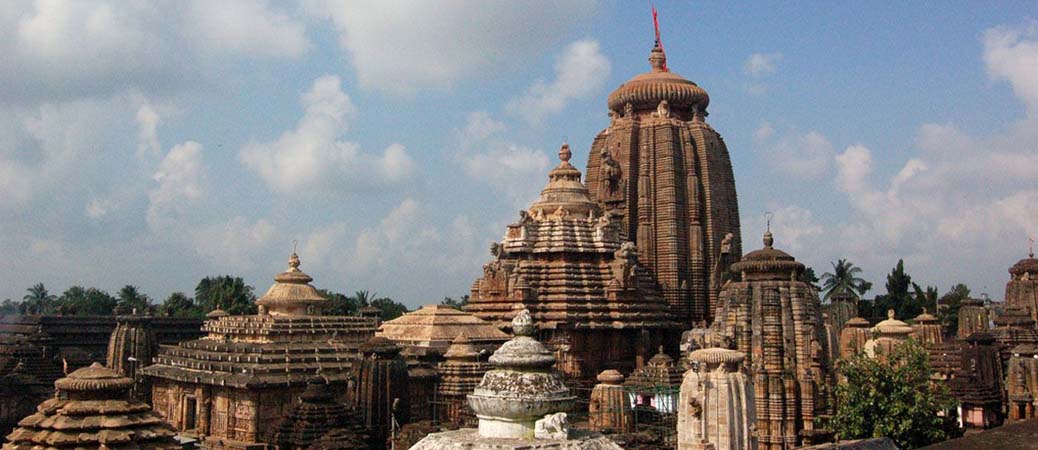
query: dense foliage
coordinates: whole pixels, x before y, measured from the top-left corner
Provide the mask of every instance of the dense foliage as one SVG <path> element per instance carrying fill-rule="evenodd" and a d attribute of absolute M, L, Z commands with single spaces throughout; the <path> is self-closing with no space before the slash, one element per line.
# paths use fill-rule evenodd
<path fill-rule="evenodd" d="M 944 385 L 930 383 L 931 370 L 926 350 L 914 340 L 909 340 L 882 358 L 870 358 L 861 354 L 839 361 L 839 372 L 841 380 L 836 389 L 837 409 L 832 424 L 840 439 L 854 439 L 886 436 L 892 439 L 901 449 L 913 449 L 954 437 L 955 425 L 949 414 L 938 416 L 938 412 L 949 412 L 956 406 Z"/>

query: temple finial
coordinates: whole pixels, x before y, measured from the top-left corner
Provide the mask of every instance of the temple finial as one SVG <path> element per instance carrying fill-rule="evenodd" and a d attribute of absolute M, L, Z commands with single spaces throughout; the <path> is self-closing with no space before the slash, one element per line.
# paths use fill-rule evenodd
<path fill-rule="evenodd" d="M 1033 237 L 1029 237 L 1029 248 L 1028 257 L 1030 258 L 1034 258 L 1034 244 L 1035 240 Z"/>
<path fill-rule="evenodd" d="M 564 142 L 561 147 L 559 151 L 559 159 L 563 162 L 569 162 L 572 156 L 572 153 L 568 144 L 568 143 Z"/>
<path fill-rule="evenodd" d="M 299 256 L 294 252 L 290 255 L 289 262 L 289 271 L 298 271 L 301 263 Z"/>

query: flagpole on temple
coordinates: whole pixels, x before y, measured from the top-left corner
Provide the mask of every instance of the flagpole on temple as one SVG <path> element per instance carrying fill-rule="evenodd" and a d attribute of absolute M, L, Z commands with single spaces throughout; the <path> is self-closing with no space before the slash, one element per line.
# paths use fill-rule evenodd
<path fill-rule="evenodd" d="M 651 5 L 652 16 L 653 20 L 655 35 L 655 43 L 660 49 L 663 54 L 664 58 L 662 68 L 664 72 L 670 72 L 666 64 L 665 51 L 661 40 L 660 33 L 657 10 L 655 9 L 654 5 Z"/>

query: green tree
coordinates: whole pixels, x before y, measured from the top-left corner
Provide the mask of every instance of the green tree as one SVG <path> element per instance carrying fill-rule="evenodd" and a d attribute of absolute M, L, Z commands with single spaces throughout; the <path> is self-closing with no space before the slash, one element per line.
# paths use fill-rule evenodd
<path fill-rule="evenodd" d="M 408 312 L 408 308 L 404 305 L 389 298 L 383 297 L 374 299 L 370 303 L 369 305 L 380 309 L 380 316 L 382 321 L 388 321 L 396 318 Z"/>
<path fill-rule="evenodd" d="M 132 314 L 135 310 L 137 314 L 144 314 L 150 311 L 151 303 L 150 298 L 145 294 L 140 292 L 138 288 L 132 285 L 126 285 L 118 292 L 118 301 L 115 310 L 116 314 Z"/>
<path fill-rule="evenodd" d="M 329 315 L 343 316 L 350 315 L 355 315 L 358 311 L 359 306 L 354 298 L 345 295 L 341 293 L 323 289 L 319 289 L 318 293 L 329 300 L 329 306 L 324 310 L 324 314 Z"/>
<path fill-rule="evenodd" d="M 931 312 L 936 312 L 937 308 L 938 294 L 937 287 L 927 286 L 924 291 L 917 283 L 912 283 L 914 303 L 922 309 Z"/>
<path fill-rule="evenodd" d="M 219 308 L 233 315 L 241 315 L 254 314 L 258 311 L 255 303 L 256 297 L 251 286 L 245 284 L 242 278 L 226 275 L 215 277 L 206 277 L 200 281 L 195 290 L 195 302 L 201 309 L 204 314 Z"/>
<path fill-rule="evenodd" d="M 943 384 L 931 384 L 930 379 L 931 370 L 926 350 L 914 340 L 909 340 L 881 358 L 869 358 L 862 353 L 841 361 L 838 367 L 844 380 L 836 386 L 837 408 L 832 424 L 840 439 L 855 439 L 887 436 L 903 449 L 914 449 L 953 437 L 954 424 L 947 413 L 944 418 L 938 416 L 938 412 L 948 412 L 956 405 Z"/>
<path fill-rule="evenodd" d="M 894 310 L 897 318 L 906 319 L 914 317 L 922 312 L 922 307 L 914 302 L 911 277 L 905 272 L 903 260 L 899 260 L 897 264 L 887 276 L 886 287 L 887 293 L 876 297 L 872 313 L 876 316 L 883 316 L 889 308 Z"/>
<path fill-rule="evenodd" d="M 859 299 L 873 286 L 869 282 L 860 277 L 861 269 L 845 259 L 840 259 L 836 262 L 831 264 L 834 271 L 824 273 L 821 278 L 824 295 L 824 300 L 828 300 L 833 296 L 839 294 L 847 294 Z"/>
<path fill-rule="evenodd" d="M 938 300 L 939 307 L 937 311 L 946 335 L 952 336 L 957 332 L 958 324 L 958 314 L 963 302 L 971 298 L 971 291 L 965 284 L 959 283 L 954 286 Z"/>
<path fill-rule="evenodd" d="M 56 297 L 50 293 L 45 287 L 43 283 L 38 283 L 27 289 L 28 293 L 23 297 L 22 312 L 26 314 L 46 314 L 53 313 L 55 309 Z"/>
<path fill-rule="evenodd" d="M 81 286 L 73 286 L 66 289 L 58 299 L 59 307 L 64 314 L 87 316 L 100 316 L 113 314 L 117 304 L 118 300 L 110 295 L 106 292 L 95 288 L 86 289 Z"/>
<path fill-rule="evenodd" d="M 451 297 L 445 297 L 443 301 L 439 304 L 462 310 L 464 306 L 468 304 L 470 296 L 467 294 L 460 296 L 457 300 Z"/>
<path fill-rule="evenodd" d="M 202 310 L 195 305 L 194 301 L 182 292 L 174 292 L 167 297 L 159 308 L 160 314 L 168 317 L 191 318 L 203 318 L 204 314 Z"/>
<path fill-rule="evenodd" d="M 351 299 L 360 307 L 372 306 L 371 303 L 376 298 L 376 293 L 366 290 L 360 290 L 355 292 Z"/>
<path fill-rule="evenodd" d="M 804 271 L 798 276 L 798 280 L 810 284 L 817 290 L 821 289 L 818 283 L 820 281 L 813 268 L 807 266 Z"/>
<path fill-rule="evenodd" d="M 0 304 L 0 315 L 6 316 L 7 315 L 13 315 L 18 313 L 18 303 L 13 301 L 9 297 Z"/>

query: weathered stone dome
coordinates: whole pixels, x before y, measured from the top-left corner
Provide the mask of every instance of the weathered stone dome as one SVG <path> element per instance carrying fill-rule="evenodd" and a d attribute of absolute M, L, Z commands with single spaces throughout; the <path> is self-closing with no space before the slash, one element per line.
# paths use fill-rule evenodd
<path fill-rule="evenodd" d="M 581 181 L 581 173 L 569 161 L 573 155 L 568 144 L 563 144 L 559 151 L 560 164 L 549 172 L 549 181 L 546 187 L 542 190 L 539 200 L 530 206 L 529 211 L 534 217 L 562 216 L 559 218 L 585 218 L 594 212 L 596 216 L 601 208 L 591 199 L 588 189 Z"/>
<path fill-rule="evenodd" d="M 658 45 L 652 49 L 649 60 L 652 71 L 637 75 L 624 83 L 608 96 L 608 106 L 610 110 L 618 112 L 625 110 L 627 103 L 631 104 L 635 111 L 644 110 L 655 110 L 664 99 L 672 109 L 689 111 L 695 109 L 704 113 L 709 105 L 709 96 L 703 88 L 679 75 L 665 69 L 666 57 Z"/>
<path fill-rule="evenodd" d="M 906 323 L 895 318 L 893 310 L 888 310 L 888 318 L 878 323 L 873 329 L 874 332 L 882 336 L 885 335 L 891 335 L 906 336 L 912 333 L 912 328 Z"/>
<path fill-rule="evenodd" d="M 329 385 L 321 379 L 313 379 L 307 386 L 305 391 L 300 395 L 299 400 L 280 423 L 273 439 L 282 450 L 306 450 L 323 438 L 333 438 L 340 445 L 336 448 L 346 448 L 359 450 L 368 448 L 366 442 L 368 437 L 364 429 L 363 418 L 359 416 L 358 412 L 349 408 L 335 399 Z M 337 433 L 333 436 L 326 436 L 333 432 Z"/>
<path fill-rule="evenodd" d="M 1034 258 L 1034 253 L 1029 253 L 1028 257 L 1020 260 L 1009 269 L 1009 273 L 1014 276 L 1022 275 L 1026 273 L 1032 275 L 1038 275 L 1038 259 Z"/>

